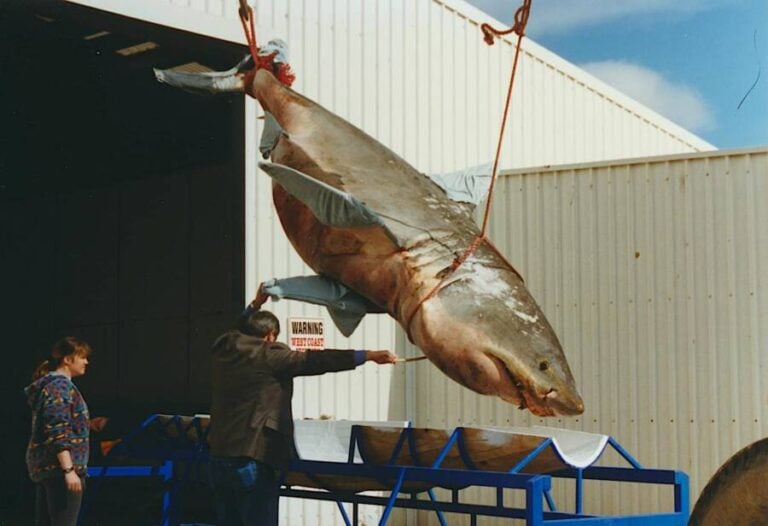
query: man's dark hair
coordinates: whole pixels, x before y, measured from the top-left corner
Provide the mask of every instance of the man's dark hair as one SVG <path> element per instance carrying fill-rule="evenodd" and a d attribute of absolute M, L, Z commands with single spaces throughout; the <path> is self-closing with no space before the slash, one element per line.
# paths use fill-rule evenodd
<path fill-rule="evenodd" d="M 261 338 L 267 336 L 270 332 L 274 332 L 275 336 L 279 335 L 280 329 L 280 324 L 278 319 L 275 315 L 268 311 L 262 310 L 258 310 L 246 316 L 242 316 L 238 321 L 237 328 L 242 333 Z"/>

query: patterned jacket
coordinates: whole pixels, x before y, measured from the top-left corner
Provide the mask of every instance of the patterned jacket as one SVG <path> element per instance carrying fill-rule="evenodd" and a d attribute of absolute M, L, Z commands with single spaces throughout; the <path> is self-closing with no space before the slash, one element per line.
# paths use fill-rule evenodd
<path fill-rule="evenodd" d="M 68 377 L 60 373 L 51 372 L 35 381 L 25 388 L 28 403 L 32 411 L 31 435 L 26 454 L 26 461 L 30 478 L 36 482 L 48 477 L 62 476 L 61 466 L 56 456 L 61 450 L 69 450 L 77 473 L 85 476 L 89 454 L 89 417 L 87 405 L 78 389 Z"/>

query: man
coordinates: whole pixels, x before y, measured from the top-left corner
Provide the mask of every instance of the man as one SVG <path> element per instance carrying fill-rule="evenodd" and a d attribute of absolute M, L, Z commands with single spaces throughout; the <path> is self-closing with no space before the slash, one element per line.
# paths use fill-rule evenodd
<path fill-rule="evenodd" d="M 296 352 L 276 341 L 280 330 L 278 319 L 269 311 L 258 310 L 267 297 L 260 288 L 259 293 L 240 318 L 236 328 L 220 336 L 213 345 L 210 448 L 211 452 L 210 472 L 216 498 L 218 526 L 277 525 L 279 492 L 277 471 L 286 467 L 296 455 L 291 404 L 294 377 L 353 369 L 367 360 L 382 364 L 396 363 L 396 356 L 388 351 L 354 351 L 328 350 L 313 352 Z"/>

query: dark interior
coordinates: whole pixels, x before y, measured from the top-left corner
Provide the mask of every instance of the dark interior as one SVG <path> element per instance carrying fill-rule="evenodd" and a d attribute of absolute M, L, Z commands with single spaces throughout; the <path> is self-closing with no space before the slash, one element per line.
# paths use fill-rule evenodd
<path fill-rule="evenodd" d="M 31 524 L 32 485 L 27 477 L 24 459 L 30 419 L 23 391 L 36 364 L 45 358 L 53 342 L 68 334 L 87 340 L 94 349 L 88 374 L 76 381 L 94 414 L 112 418 L 96 441 L 118 437 L 152 413 L 204 413 L 208 411 L 210 343 L 232 323 L 244 303 L 243 96 L 206 97 L 192 95 L 155 82 L 152 67 L 172 67 L 194 61 L 214 69 L 228 69 L 244 55 L 242 47 L 66 3 L 64 2 L 0 3 L 0 247 L 4 380 L 0 382 L 2 443 L 0 458 L 4 476 L 0 480 L 0 524 Z M 154 49 L 124 56 L 120 51 L 145 42 L 154 42 Z"/>

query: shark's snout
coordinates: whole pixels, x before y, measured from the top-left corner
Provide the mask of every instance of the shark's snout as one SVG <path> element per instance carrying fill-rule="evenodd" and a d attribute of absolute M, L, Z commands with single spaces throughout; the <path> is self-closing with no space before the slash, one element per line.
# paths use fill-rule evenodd
<path fill-rule="evenodd" d="M 534 391 L 535 395 L 526 398 L 527 407 L 535 414 L 539 416 L 570 416 L 582 414 L 584 410 L 584 405 L 580 396 L 574 389 L 566 388 L 556 388 L 552 387 L 547 390 L 543 389 Z"/>
<path fill-rule="evenodd" d="M 507 388 L 502 384 L 497 384 L 499 390 L 498 395 L 509 402 L 514 403 L 521 409 L 527 409 L 537 416 L 565 416 L 581 414 L 584 410 L 583 401 L 573 385 L 569 372 L 565 377 L 541 378 L 533 368 L 527 369 L 518 363 L 508 364 L 503 359 L 494 357 L 497 362 L 503 367 L 514 389 L 513 391 Z M 538 372 L 543 372 L 540 367 Z"/>

